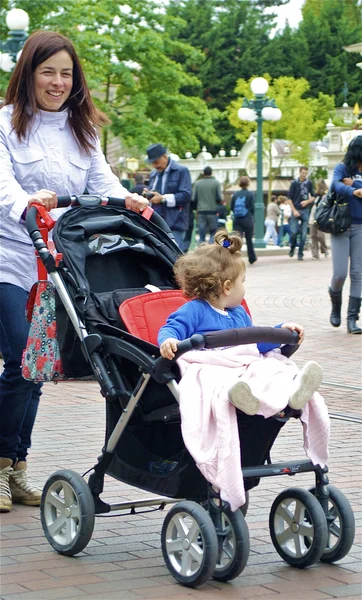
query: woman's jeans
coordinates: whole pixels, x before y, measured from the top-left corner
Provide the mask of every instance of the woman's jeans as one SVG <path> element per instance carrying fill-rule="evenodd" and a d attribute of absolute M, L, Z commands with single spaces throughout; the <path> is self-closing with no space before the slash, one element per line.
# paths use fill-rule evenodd
<path fill-rule="evenodd" d="M 348 261 L 350 261 L 350 296 L 356 298 L 362 298 L 362 224 L 352 224 L 348 230 L 340 234 L 335 235 L 331 234 L 331 245 L 333 268 L 333 274 L 331 282 L 331 290 L 334 292 L 341 292 L 348 273 Z"/>
<path fill-rule="evenodd" d="M 4 369 L 0 378 L 0 457 L 15 460 L 25 460 L 31 444 L 31 435 L 37 412 L 42 384 L 35 384 L 22 378 L 21 365 L 22 354 L 26 345 L 29 327 L 25 317 L 25 310 L 28 293 L 20 287 L 6 283 L 0 283 L 0 348 L 4 361 Z"/>
<path fill-rule="evenodd" d="M 272 238 L 275 246 L 276 244 L 277 246 L 278 239 L 278 235 L 276 231 L 276 222 L 272 219 L 265 219 L 264 226 L 265 224 L 266 230 L 264 238 L 264 243 L 267 244 L 270 238 Z"/>

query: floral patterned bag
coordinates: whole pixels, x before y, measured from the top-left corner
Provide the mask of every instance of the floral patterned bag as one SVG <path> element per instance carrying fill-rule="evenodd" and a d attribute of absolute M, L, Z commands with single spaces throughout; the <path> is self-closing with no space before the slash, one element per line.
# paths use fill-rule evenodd
<path fill-rule="evenodd" d="M 55 289 L 53 283 L 49 281 L 39 281 L 34 284 L 30 293 L 27 305 L 27 319 L 30 323 L 28 338 L 26 347 L 23 353 L 22 368 L 22 374 L 24 379 L 36 382 L 55 381 L 66 379 L 61 362 L 59 345 L 57 340 L 55 298 Z"/>

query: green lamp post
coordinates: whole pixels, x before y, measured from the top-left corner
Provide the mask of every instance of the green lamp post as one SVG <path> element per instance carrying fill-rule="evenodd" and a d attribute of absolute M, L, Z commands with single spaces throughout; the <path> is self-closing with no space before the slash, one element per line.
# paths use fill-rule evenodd
<path fill-rule="evenodd" d="M 0 64 L 0 69 L 6 72 L 11 72 L 15 66 L 20 52 L 28 36 L 26 30 L 29 25 L 29 16 L 27 12 L 21 9 L 14 8 L 7 13 L 6 18 L 6 24 L 9 30 L 8 36 L 5 42 L 1 43 Z"/>
<path fill-rule="evenodd" d="M 251 89 L 254 94 L 255 98 L 251 100 L 244 99 L 242 106 L 238 112 L 238 117 L 242 120 L 257 122 L 257 190 L 255 208 L 255 247 L 260 248 L 265 247 L 264 239 L 264 213 L 263 190 L 263 175 L 262 124 L 264 120 L 271 121 L 277 121 L 281 118 L 282 114 L 280 110 L 276 105 L 274 99 L 269 99 L 266 95 L 269 85 L 266 79 L 258 77 L 251 81 Z"/>

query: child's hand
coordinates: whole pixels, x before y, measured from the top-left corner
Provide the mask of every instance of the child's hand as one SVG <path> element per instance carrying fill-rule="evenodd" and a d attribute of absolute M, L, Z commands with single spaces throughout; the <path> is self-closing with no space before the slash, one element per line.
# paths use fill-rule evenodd
<path fill-rule="evenodd" d="M 291 331 L 295 331 L 299 334 L 299 338 L 298 345 L 302 345 L 301 344 L 304 340 L 305 335 L 304 332 L 304 328 L 298 324 L 294 323 L 284 323 L 281 327 L 281 328 L 285 328 L 290 330 Z"/>
<path fill-rule="evenodd" d="M 162 357 L 171 360 L 173 359 L 177 350 L 177 344 L 180 341 L 174 338 L 167 338 L 160 346 L 160 352 Z"/>

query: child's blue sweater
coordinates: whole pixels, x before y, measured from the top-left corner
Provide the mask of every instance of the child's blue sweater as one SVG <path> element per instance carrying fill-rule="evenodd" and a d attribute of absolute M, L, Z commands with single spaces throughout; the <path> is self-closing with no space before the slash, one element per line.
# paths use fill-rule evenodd
<path fill-rule="evenodd" d="M 206 301 L 199 299 L 189 301 L 183 305 L 169 316 L 165 324 L 160 330 L 158 336 L 158 343 L 159 345 L 168 338 L 174 338 L 181 341 L 188 338 L 195 333 L 202 334 L 212 331 L 216 331 L 236 328 L 251 327 L 252 322 L 248 314 L 242 306 L 227 309 L 227 314 L 221 314 L 216 310 Z M 257 344 L 259 352 L 264 353 L 279 347 L 281 344 L 262 343 Z"/>

